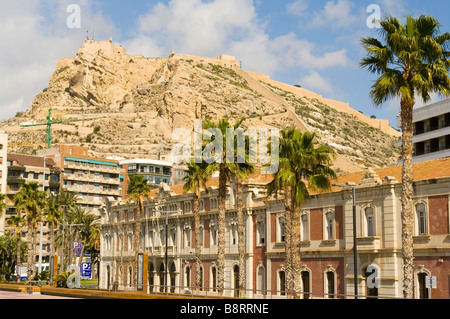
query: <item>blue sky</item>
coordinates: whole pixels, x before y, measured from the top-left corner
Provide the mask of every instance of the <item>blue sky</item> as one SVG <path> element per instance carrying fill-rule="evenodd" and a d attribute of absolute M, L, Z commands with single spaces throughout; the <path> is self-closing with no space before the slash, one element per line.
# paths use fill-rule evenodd
<path fill-rule="evenodd" d="M 58 1 L 43 0 L 1 0 L 0 5 L 0 19 L 3 23 L 0 32 L 0 119 L 8 119 L 20 111 L 28 109 L 35 95 L 47 86 L 49 78 L 54 71 L 57 59 L 61 57 L 73 57 L 85 39 L 87 28 L 95 40 L 105 40 L 112 36 L 114 43 L 123 45 L 129 54 L 141 54 L 148 57 L 169 56 L 172 49 L 176 52 L 214 57 L 224 53 L 236 56 L 246 70 L 270 75 L 274 79 L 282 82 L 301 85 L 328 98 L 349 102 L 350 106 L 369 115 L 387 119 L 396 128 L 396 115 L 399 109 L 398 101 L 394 100 L 388 102 L 380 108 L 375 107 L 369 97 L 370 88 L 375 76 L 359 68 L 358 64 L 364 54 L 359 41 L 362 36 L 376 36 L 378 32 L 367 25 L 367 19 L 374 11 L 367 12 L 368 5 L 377 4 L 382 16 L 390 14 L 404 20 L 409 13 L 415 16 L 426 14 L 436 17 L 442 25 L 441 30 L 450 33 L 450 2 L 446 0 L 419 1 L 415 0 L 332 0 L 328 1 L 298 0 L 196 0 L 145 1 L 69 0 Z M 68 28 L 67 21 L 73 11 L 66 11 L 72 3 L 80 8 L 80 27 Z M 441 98 L 435 95 L 435 102 Z"/>

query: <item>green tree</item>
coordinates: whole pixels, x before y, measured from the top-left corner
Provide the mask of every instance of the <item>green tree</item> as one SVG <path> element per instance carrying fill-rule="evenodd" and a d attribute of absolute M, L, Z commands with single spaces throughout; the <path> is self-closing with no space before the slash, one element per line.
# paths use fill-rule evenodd
<path fill-rule="evenodd" d="M 24 184 L 23 184 L 19 192 L 15 194 L 13 201 L 16 209 L 19 213 L 24 212 L 27 223 L 27 233 L 28 255 L 27 261 L 28 273 L 28 278 L 32 278 L 35 270 L 34 266 L 36 258 L 36 253 L 34 241 L 37 221 L 40 221 L 42 209 L 44 207 L 46 194 L 45 192 L 39 189 L 39 183 L 35 182 L 29 182 Z"/>
<path fill-rule="evenodd" d="M 66 259 L 67 261 L 66 255 L 71 249 L 67 246 L 71 244 L 65 240 L 70 237 L 66 235 L 66 226 L 63 225 L 66 224 L 66 212 L 70 212 L 77 204 L 79 198 L 75 192 L 62 190 L 56 195 L 57 199 L 58 205 L 62 210 L 62 227 L 61 232 L 58 232 L 58 236 L 55 239 L 55 245 L 60 246 L 61 250 L 60 256 L 62 257 L 60 262 L 61 266 L 59 270 L 60 273 L 65 271 Z M 62 231 L 64 231 L 64 236 L 62 235 Z"/>
<path fill-rule="evenodd" d="M 14 229 L 14 236 L 16 240 L 17 244 L 17 247 L 22 247 L 22 241 L 21 243 L 22 233 L 22 226 L 24 225 L 25 221 L 23 217 L 20 212 L 17 215 L 9 217 L 6 221 L 8 225 Z M 21 257 L 23 254 L 22 250 L 16 248 L 16 266 L 20 269 L 22 259 Z M 17 282 L 20 282 L 20 274 L 18 271 L 17 276 Z"/>
<path fill-rule="evenodd" d="M 227 183 L 229 183 L 235 175 L 237 163 L 235 161 L 229 162 L 227 160 L 227 152 L 223 151 L 225 146 L 227 146 L 227 134 L 233 134 L 239 129 L 245 118 L 242 118 L 232 125 L 227 118 L 218 121 L 218 123 L 214 123 L 207 119 L 203 124 L 203 128 L 214 135 L 213 141 L 218 147 L 218 149 L 211 150 L 206 147 L 204 151 L 211 152 L 211 158 L 206 159 L 212 171 L 219 171 L 218 204 L 219 211 L 218 220 L 218 249 L 217 272 L 217 287 L 220 293 L 223 293 L 225 277 L 225 237 L 226 227 L 225 223 L 226 217 L 226 208 L 225 204 L 227 192 Z M 229 138 L 229 141 L 234 141 L 234 139 Z"/>
<path fill-rule="evenodd" d="M 134 229 L 134 248 L 136 255 L 134 262 L 134 273 L 137 273 L 137 257 L 140 251 L 141 224 L 141 217 L 144 212 L 144 202 L 151 199 L 150 193 L 152 188 L 152 184 L 146 179 L 141 175 L 132 175 L 129 182 L 127 196 L 128 194 L 128 201 L 134 202 L 137 206 Z M 137 276 L 134 276 L 134 282 L 136 285 Z M 169 267 L 166 264 L 165 267 Z"/>
<path fill-rule="evenodd" d="M 402 137 L 402 187 L 401 202 L 403 273 L 403 296 L 410 299 L 413 295 L 413 226 L 414 215 L 412 198 L 413 194 L 412 142 L 413 132 L 413 110 L 417 96 L 426 102 L 430 100 L 430 92 L 437 92 L 442 95 L 448 95 L 450 91 L 450 80 L 448 74 L 450 65 L 449 52 L 450 33 L 441 34 L 439 21 L 431 16 L 423 15 L 418 18 L 408 17 L 404 26 L 396 17 L 387 17 L 380 22 L 381 26 L 379 33 L 380 39 L 370 37 L 362 38 L 361 42 L 368 55 L 360 63 L 362 68 L 367 68 L 369 72 L 380 75 L 374 83 L 370 92 L 374 104 L 378 106 L 390 99 L 396 97 L 400 98 L 400 110 Z"/>
<path fill-rule="evenodd" d="M 285 263 L 286 285 L 288 291 L 294 291 L 294 298 L 298 298 L 301 290 L 301 259 L 299 245 L 301 240 L 300 217 L 300 210 L 301 206 L 309 196 L 309 190 L 318 191 L 327 190 L 331 188 L 330 180 L 336 177 L 335 173 L 331 168 L 332 160 L 335 156 L 335 152 L 329 147 L 325 145 L 315 146 L 315 142 L 316 134 L 308 132 L 302 133 L 295 129 L 281 131 L 280 146 L 279 170 L 274 175 L 274 179 L 267 185 L 269 197 L 273 194 L 277 195 L 278 191 L 282 191 L 284 195 L 285 217 L 284 227 L 285 243 Z"/>
<path fill-rule="evenodd" d="M 50 194 L 47 198 L 44 211 L 45 213 L 45 218 L 48 224 L 49 229 L 49 233 L 48 237 L 50 245 L 50 258 L 54 256 L 55 248 L 55 238 L 54 233 L 62 219 L 61 206 L 57 195 Z"/>
<path fill-rule="evenodd" d="M 211 167 L 205 162 L 198 164 L 193 161 L 187 164 L 187 175 L 183 179 L 185 182 L 183 189 L 185 193 L 192 191 L 194 196 L 193 207 L 195 230 L 194 242 L 195 244 L 196 273 L 195 282 L 196 287 L 201 287 L 201 251 L 200 228 L 200 217 L 199 204 L 201 192 L 202 187 L 206 191 L 208 191 L 206 184 L 212 174 Z"/>

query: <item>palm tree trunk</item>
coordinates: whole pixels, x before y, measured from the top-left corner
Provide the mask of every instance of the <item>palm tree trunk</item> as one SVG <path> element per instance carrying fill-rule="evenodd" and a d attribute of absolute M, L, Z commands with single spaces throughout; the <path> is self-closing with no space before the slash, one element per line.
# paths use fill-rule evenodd
<path fill-rule="evenodd" d="M 413 195 L 413 179 L 412 156 L 413 142 L 412 144 L 413 132 L 413 112 L 414 100 L 410 99 L 402 98 L 401 105 L 401 117 L 402 139 L 402 159 L 403 163 L 402 168 L 402 183 L 401 200 L 402 210 L 401 214 L 402 230 L 402 243 L 403 265 L 403 293 L 405 298 L 413 298 L 413 229 L 414 217 L 412 197 Z"/>
<path fill-rule="evenodd" d="M 195 248 L 196 270 L 196 277 L 195 282 L 196 282 L 195 286 L 199 288 L 200 288 L 202 284 L 201 281 L 201 253 L 200 230 L 200 222 L 199 201 L 200 193 L 198 189 L 194 191 L 194 195 L 193 210 L 194 214 L 195 234 Z"/>
<path fill-rule="evenodd" d="M 285 195 L 285 221 L 284 226 L 285 248 L 285 267 L 286 289 L 289 293 L 293 291 L 292 261 L 292 221 L 291 223 L 292 217 L 292 187 L 286 187 L 284 197 Z"/>
<path fill-rule="evenodd" d="M 17 283 L 21 282 L 20 281 L 20 277 L 21 273 L 20 274 L 21 258 L 21 233 L 20 231 L 17 237 L 17 249 L 16 256 L 17 278 Z"/>
<path fill-rule="evenodd" d="M 293 283 L 294 299 L 300 299 L 301 283 L 302 285 L 301 278 L 301 265 L 300 246 L 299 248 L 300 240 L 300 207 L 292 207 L 292 217 L 291 221 L 292 227 L 291 232 L 292 230 L 291 241 L 291 250 L 292 258 L 291 256 L 292 270 L 292 277 Z"/>
<path fill-rule="evenodd" d="M 27 220 L 27 244 L 28 248 L 27 257 L 27 275 L 29 280 L 31 280 L 32 276 L 33 268 L 33 257 L 34 259 L 33 252 L 33 246 L 32 248 L 33 242 L 32 221 L 32 217 L 28 217 Z"/>
<path fill-rule="evenodd" d="M 238 233 L 238 239 L 239 261 L 239 295 L 241 295 L 241 291 L 243 291 L 245 287 L 245 237 L 244 239 L 245 234 L 243 212 L 243 193 L 242 180 L 237 176 L 236 182 L 237 204 Z"/>
<path fill-rule="evenodd" d="M 226 171 L 226 164 L 222 163 L 220 166 L 219 178 L 218 201 L 219 210 L 218 223 L 218 263 L 217 272 L 218 276 L 217 280 L 218 280 L 217 285 L 219 293 L 223 295 L 224 284 L 225 278 L 224 274 L 225 264 L 225 234 L 226 230 L 225 219 L 225 213 L 226 209 L 225 205 L 226 195 L 226 184 L 227 180 Z"/>
<path fill-rule="evenodd" d="M 139 198 L 138 203 L 138 208 L 136 214 L 136 219 L 134 235 L 134 245 L 135 257 L 133 261 L 133 274 L 135 274 L 133 277 L 133 283 L 137 289 L 137 261 L 138 255 L 140 252 L 140 245 L 141 221 L 141 217 L 143 210 L 143 200 Z"/>

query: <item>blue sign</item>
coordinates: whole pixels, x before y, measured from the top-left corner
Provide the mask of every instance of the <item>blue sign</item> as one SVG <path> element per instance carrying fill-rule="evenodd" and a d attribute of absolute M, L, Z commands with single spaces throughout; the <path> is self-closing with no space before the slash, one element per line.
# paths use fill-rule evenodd
<path fill-rule="evenodd" d="M 82 249 L 82 243 L 79 241 L 73 241 L 72 244 L 72 249 L 73 253 L 80 254 Z"/>
<path fill-rule="evenodd" d="M 82 265 L 82 272 L 81 276 L 84 277 L 89 277 L 89 279 L 92 275 L 92 263 L 88 262 L 83 262 Z"/>

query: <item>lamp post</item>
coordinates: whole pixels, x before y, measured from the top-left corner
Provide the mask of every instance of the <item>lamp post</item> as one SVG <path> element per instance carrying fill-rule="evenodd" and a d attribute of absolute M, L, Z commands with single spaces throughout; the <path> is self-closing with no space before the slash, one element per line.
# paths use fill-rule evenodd
<path fill-rule="evenodd" d="M 352 191 L 352 199 L 353 217 L 352 215 L 353 221 L 353 253 L 354 275 L 354 291 L 355 299 L 358 299 L 358 287 L 357 272 L 358 274 L 357 267 L 357 248 L 356 225 L 356 189 L 375 187 L 373 186 L 361 186 L 347 185 L 349 184 L 343 185 L 333 184 L 332 186 L 345 188 L 353 190 Z"/>
<path fill-rule="evenodd" d="M 41 219 L 40 224 L 40 242 L 39 247 L 40 245 L 39 252 L 39 258 L 38 271 L 39 275 L 41 273 L 42 263 L 42 257 L 43 239 L 43 222 Z M 42 158 L 44 159 L 43 174 L 43 187 L 42 189 L 45 193 L 45 180 L 46 174 L 45 176 L 46 161 L 47 157 L 45 156 Z"/>

